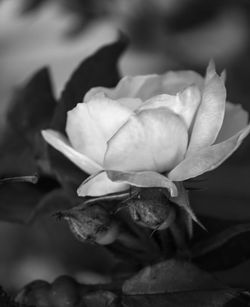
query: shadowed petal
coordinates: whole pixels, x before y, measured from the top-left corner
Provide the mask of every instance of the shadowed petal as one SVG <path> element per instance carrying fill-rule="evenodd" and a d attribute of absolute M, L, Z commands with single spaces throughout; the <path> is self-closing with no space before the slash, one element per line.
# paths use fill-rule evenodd
<path fill-rule="evenodd" d="M 95 94 L 102 92 L 112 99 L 117 100 L 124 97 L 131 98 L 139 98 L 143 101 L 147 100 L 157 95 L 164 94 L 169 94 L 174 95 L 183 90 L 187 87 L 193 85 L 197 85 L 201 89 L 203 86 L 203 78 L 197 73 L 193 71 L 170 71 L 162 75 L 150 74 L 152 75 L 131 76 L 127 76 L 121 79 L 117 86 L 111 89 L 102 87 L 97 87 L 92 89 L 85 95 L 84 100 L 86 102 L 92 99 Z"/>
<path fill-rule="evenodd" d="M 165 188 L 165 189 L 169 190 L 170 194 L 172 197 L 176 197 L 178 193 L 177 189 L 174 183 L 171 181 L 166 177 L 156 172 L 149 171 L 135 172 L 123 172 L 110 170 L 106 172 L 108 173 L 107 174 L 110 179 L 115 182 L 123 182 L 133 186 L 140 187 L 150 188 L 151 187 Z"/>
<path fill-rule="evenodd" d="M 158 79 L 161 76 L 151 74 L 153 75 L 130 76 L 123 77 L 119 82 L 115 88 L 110 88 L 112 89 L 101 87 L 97 87 L 92 89 L 85 95 L 84 100 L 86 102 L 92 99 L 93 96 L 97 93 L 103 92 L 104 93 L 109 97 L 112 99 L 117 100 L 121 98 L 144 98 L 140 96 L 141 92 L 141 88 L 147 80 L 150 83 L 155 85 L 157 83 L 159 84 L 159 82 L 155 82 L 153 81 Z M 150 96 L 151 98 L 151 93 Z"/>
<path fill-rule="evenodd" d="M 93 175 L 86 179 L 80 186 L 77 191 L 77 194 L 82 197 L 87 196 L 100 196 L 118 192 L 126 190 L 129 188 L 129 185 L 125 183 L 119 183 L 111 181 L 107 176 L 106 172 L 103 171 Z"/>
<path fill-rule="evenodd" d="M 130 117 L 129 119 L 117 132 L 109 141 L 104 163 L 105 169 L 113 169 L 123 171 L 130 171 L 151 170 L 160 172 L 172 169 L 176 165 L 183 159 L 186 150 L 187 142 L 187 129 L 185 124 L 181 118 L 166 108 L 156 108 L 158 109 L 143 110 L 136 115 Z"/>
<path fill-rule="evenodd" d="M 248 112 L 245 111 L 239 104 L 237 105 L 228 102 L 227 101 L 226 106 L 225 114 L 221 130 L 220 131 L 215 143 L 219 143 L 229 138 L 245 127 L 247 126 L 249 117 Z"/>
<path fill-rule="evenodd" d="M 102 167 L 97 163 L 88 157 L 76 151 L 69 143 L 65 136 L 60 133 L 56 131 L 50 130 L 44 130 L 43 132 L 42 130 L 42 135 L 47 142 L 53 147 L 59 151 L 63 154 L 71 161 L 75 164 L 81 169 L 89 174 L 93 174 L 102 169 Z"/>
<path fill-rule="evenodd" d="M 189 145 L 187 152 L 187 156 L 191 155 L 197 151 L 214 143 L 221 128 L 223 121 L 225 109 L 226 90 L 223 82 L 219 76 L 211 71 L 211 67 L 209 65 L 204 89 L 200 106 L 197 112 Z"/>
<path fill-rule="evenodd" d="M 192 85 L 196 85 L 200 90 L 201 88 L 202 90 L 204 81 L 202 77 L 197 73 L 193 71 L 170 71 L 168 72 L 162 76 L 162 87 L 163 93 L 174 95 L 188 87 Z"/>
<path fill-rule="evenodd" d="M 168 176 L 169 179 L 175 181 L 183 181 L 200 175 L 206 172 L 214 169 L 220 165 L 224 161 L 237 149 L 245 137 L 249 134 L 250 130 L 250 124 L 248 126 L 229 139 L 221 143 L 210 146 L 202 149 L 186 158 L 169 173 Z"/>
<path fill-rule="evenodd" d="M 117 98 L 116 95 L 116 88 L 115 88 L 95 87 L 90 90 L 87 93 L 84 98 L 84 102 L 87 102 L 91 100 L 97 95 L 105 95 L 113 100 L 115 100 L 120 104 L 125 107 L 131 110 L 135 110 L 142 104 L 142 100 L 139 98 L 129 97 L 129 92 L 127 96 Z"/>
<path fill-rule="evenodd" d="M 164 94 L 156 96 L 150 99 L 143 103 L 139 110 L 153 109 L 161 107 L 167 107 L 175 113 L 181 116 L 185 122 L 188 128 L 189 128 L 192 122 L 195 113 L 200 102 L 201 95 L 198 86 L 191 86 L 180 92 L 176 95 L 172 95 Z"/>
<path fill-rule="evenodd" d="M 133 111 L 137 110 L 142 104 L 142 100 L 138 98 L 121 98 L 117 100 L 117 104 L 118 103 L 127 108 Z"/>
<path fill-rule="evenodd" d="M 103 164 L 104 155 L 107 147 L 107 142 L 120 127 L 125 123 L 132 113 L 132 111 L 120 105 L 115 101 L 108 98 L 102 94 L 97 94 L 87 103 L 80 103 L 72 110 L 68 112 L 68 116 L 66 130 L 70 141 L 75 149 L 91 158 L 101 165 Z"/>

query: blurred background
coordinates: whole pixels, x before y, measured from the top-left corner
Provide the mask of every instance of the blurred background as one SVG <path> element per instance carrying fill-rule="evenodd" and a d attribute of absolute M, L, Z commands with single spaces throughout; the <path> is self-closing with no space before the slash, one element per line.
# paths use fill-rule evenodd
<path fill-rule="evenodd" d="M 214 59 L 219 72 L 226 68 L 228 100 L 242 105 L 250 113 L 250 2 L 246 0 L 213 0 L 207 1 L 191 0 L 20 0 L 0 0 L 0 118 L 0 127 L 4 125 L 6 111 L 12 92 L 41 67 L 48 66 L 51 72 L 55 95 L 59 96 L 68 77 L 81 61 L 101 46 L 115 40 L 121 31 L 130 38 L 130 45 L 120 61 L 121 75 L 133 75 L 155 73 L 162 73 L 168 70 L 185 69 L 195 70 L 203 74 L 210 59 Z M 4 284 L 9 289 L 17 289 L 33 279 L 42 278 L 50 281 L 59 274 L 69 273 L 83 279 L 89 270 L 106 274 L 112 265 L 108 256 L 104 254 L 105 267 L 99 263 L 95 246 L 84 246 L 73 238 L 67 226 L 52 219 L 44 218 L 31 226 L 15 225 L 0 221 L 0 284 Z M 207 179 L 204 189 L 191 195 L 192 205 L 198 214 L 230 220 L 250 221 L 250 141 L 249 136 L 237 153 Z M 241 272 L 250 268 L 249 261 L 230 272 L 221 274 L 239 286 L 250 286 L 250 282 Z"/>

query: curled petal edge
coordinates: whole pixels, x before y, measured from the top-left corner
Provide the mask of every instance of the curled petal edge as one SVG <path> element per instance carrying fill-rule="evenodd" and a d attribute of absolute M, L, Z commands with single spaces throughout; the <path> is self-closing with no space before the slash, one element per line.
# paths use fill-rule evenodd
<path fill-rule="evenodd" d="M 148 188 L 153 187 L 163 188 L 167 189 L 172 197 L 176 197 L 178 195 L 178 191 L 174 183 L 166 177 L 156 172 L 151 171 L 131 172 L 126 172 L 111 170 L 109 170 L 105 172 L 107 172 L 107 177 L 114 182 L 121 182 L 126 183 L 133 186 L 140 187 Z"/>
<path fill-rule="evenodd" d="M 93 196 L 97 197 L 111 194 L 124 191 L 129 189 L 129 185 L 125 183 L 120 183 L 111 181 L 108 177 L 105 171 L 101 171 L 88 177 L 79 187 L 77 190 L 77 194 L 82 197 L 89 196 Z"/>
<path fill-rule="evenodd" d="M 199 150 L 206 146 L 213 144 L 217 137 L 222 126 L 225 111 L 226 99 L 226 91 L 224 83 L 214 70 L 212 62 L 207 69 L 207 74 L 204 88 L 200 105 L 197 112 L 194 122 L 189 145 L 186 155 L 190 156 Z"/>
<path fill-rule="evenodd" d="M 46 141 L 49 144 L 60 152 L 64 155 L 72 162 L 82 170 L 87 173 L 90 174 L 96 173 L 98 171 L 102 170 L 102 169 L 101 165 L 100 165 L 85 155 L 82 154 L 75 150 L 70 144 L 66 137 L 62 134 L 56 131 L 48 129 L 49 130 L 44 130 L 41 132 L 43 137 Z"/>
<path fill-rule="evenodd" d="M 243 129 L 233 136 L 225 141 L 202 149 L 186 158 L 173 169 L 168 175 L 168 179 L 175 181 L 182 181 L 186 180 L 190 178 L 196 177 L 204 173 L 212 170 L 216 168 L 224 162 L 240 145 L 244 139 L 250 132 L 250 125 L 249 125 Z"/>

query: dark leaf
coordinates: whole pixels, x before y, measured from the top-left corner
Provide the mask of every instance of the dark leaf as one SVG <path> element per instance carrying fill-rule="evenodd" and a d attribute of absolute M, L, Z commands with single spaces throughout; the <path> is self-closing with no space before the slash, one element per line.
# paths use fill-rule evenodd
<path fill-rule="evenodd" d="M 249 201 L 250 195 L 249 182 L 250 164 L 246 160 L 247 156 L 249 160 L 249 151 L 244 147 L 250 142 L 247 138 L 235 153 L 219 167 L 212 172 L 209 173 L 203 185 L 202 190 L 198 191 L 190 191 L 189 195 L 193 210 L 195 211 L 197 215 L 201 215 L 209 217 L 216 217 L 222 220 L 249 221 L 250 219 L 250 212 Z M 242 151 L 244 151 L 245 158 L 240 156 Z M 238 159 L 234 158 L 239 154 Z"/>
<path fill-rule="evenodd" d="M 53 97 L 51 83 L 48 70 L 45 68 L 36 73 L 24 87 L 15 92 L 10 102 L 10 106 L 7 113 L 7 123 L 5 129 L 2 133 L 0 144 L 1 175 L 26 175 L 42 169 L 46 172 L 48 171 L 48 162 L 46 158 L 45 144 L 40 135 L 40 130 L 48 126 L 53 114 L 56 103 Z"/>
<path fill-rule="evenodd" d="M 4 221 L 21 223 L 25 223 L 29 222 L 33 212 L 38 205 L 39 207 L 39 202 L 43 199 L 46 194 L 56 187 L 56 183 L 52 182 L 48 179 L 40 179 L 38 183 L 34 185 L 30 183 L 16 183 L 0 184 L 0 220 Z"/>
<path fill-rule="evenodd" d="M 0 188 L 0 220 L 12 222 L 17 222 L 21 223 L 26 221 L 35 206 L 43 196 L 43 193 L 29 184 L 25 183 L 17 183 L 15 184 L 2 185 Z"/>
<path fill-rule="evenodd" d="M 77 103 L 82 102 L 83 98 L 87 91 L 93 87 L 99 86 L 110 87 L 114 87 L 119 80 L 120 76 L 117 67 L 117 63 L 119 58 L 127 46 L 126 40 L 123 37 L 118 41 L 103 47 L 91 56 L 82 62 L 79 66 L 73 73 L 66 85 L 61 97 L 60 102 L 57 107 L 51 126 L 51 128 L 64 132 L 66 121 L 67 111 L 71 110 Z"/>
<path fill-rule="evenodd" d="M 220 307 L 225 306 L 229 302 L 236 302 L 227 306 L 248 306 L 246 305 L 238 304 L 247 300 L 239 297 L 240 294 L 238 290 L 235 290 L 223 285 L 209 274 L 201 270 L 190 263 L 179 260 L 172 259 L 146 268 L 130 279 L 124 282 L 122 302 L 123 306 L 130 307 L 140 306 L 147 307 L 155 306 L 159 307 L 163 306 L 180 307 L 178 306 L 203 307 Z"/>
<path fill-rule="evenodd" d="M 33 156 L 32 148 L 30 148 L 29 144 L 26 139 L 15 130 L 9 125 L 3 133 L 1 137 L 0 144 L 0 171 L 1 177 L 7 177 L 21 175 L 27 175 L 34 174 L 37 170 L 37 165 L 35 160 Z"/>
<path fill-rule="evenodd" d="M 123 297 L 122 304 L 125 307 L 165 307 L 167 306 L 176 307 L 222 307 L 223 306 L 234 298 L 234 295 L 225 290 L 215 290 L 211 291 L 197 291 L 187 292 L 173 293 L 152 295 L 148 295 L 128 296 Z M 239 305 L 238 301 L 233 305 L 229 305 L 233 307 L 248 306 L 246 305 Z"/>
<path fill-rule="evenodd" d="M 123 292 L 130 295 L 157 294 L 168 292 L 189 291 L 195 290 L 193 291 L 208 289 L 212 290 L 216 290 L 224 288 L 224 286 L 216 280 L 209 274 L 201 270 L 192 264 L 187 262 L 173 259 L 167 261 L 159 263 L 151 267 L 147 267 L 141 271 L 136 275 L 130 279 L 126 281 L 123 286 Z"/>
<path fill-rule="evenodd" d="M 74 205 L 76 205 L 66 192 L 64 189 L 59 188 L 59 189 L 52 190 L 52 191 L 48 193 L 38 202 L 36 207 L 31 212 L 29 217 L 28 222 L 32 222 L 36 219 L 42 216 L 47 215 L 51 215 L 59 210 L 65 210 L 70 208 Z"/>
<path fill-rule="evenodd" d="M 56 102 L 53 95 L 51 82 L 48 70 L 47 68 L 43 68 L 36 73 L 24 87 L 16 91 L 11 101 L 11 106 L 9 110 L 7 115 L 7 119 L 11 124 L 19 133 L 23 135 L 29 140 L 30 136 L 44 128 L 47 127 L 54 113 Z"/>
<path fill-rule="evenodd" d="M 197 242 L 193 245 L 192 249 L 193 261 L 201 267 L 207 270 L 223 270 L 231 268 L 249 259 L 250 255 L 250 248 L 249 244 L 250 236 L 250 224 L 246 223 L 232 226 L 206 239 L 203 239 Z"/>
<path fill-rule="evenodd" d="M 125 49 L 127 44 L 124 39 L 120 39 L 120 40 L 104 47 L 99 50 L 93 55 L 82 62 L 72 75 L 66 85 L 56 110 L 51 124 L 51 128 L 65 133 L 65 128 L 67 112 L 76 106 L 77 103 L 82 102 L 83 98 L 87 91 L 93 87 L 99 86 L 110 87 L 114 87 L 119 80 L 119 73 L 117 67 L 117 62 L 122 53 Z M 50 153 L 51 165 L 56 172 L 60 180 L 70 182 L 74 189 L 79 186 L 82 181 L 86 178 L 86 174 L 79 169 L 60 153 L 52 148 L 50 148 Z"/>

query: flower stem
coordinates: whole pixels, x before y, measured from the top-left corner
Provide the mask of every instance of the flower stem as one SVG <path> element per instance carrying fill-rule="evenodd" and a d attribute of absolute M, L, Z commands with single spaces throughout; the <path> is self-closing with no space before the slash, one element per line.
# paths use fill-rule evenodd
<path fill-rule="evenodd" d="M 190 252 L 187 245 L 185 235 L 182 230 L 178 225 L 176 222 L 175 222 L 171 224 L 169 228 L 172 235 L 177 248 L 177 254 L 182 258 L 190 258 Z"/>
<path fill-rule="evenodd" d="M 0 179 L 0 184 L 11 183 L 31 183 L 36 184 L 38 181 L 38 175 L 32 175 L 30 176 L 24 176 L 16 177 L 4 178 Z"/>

